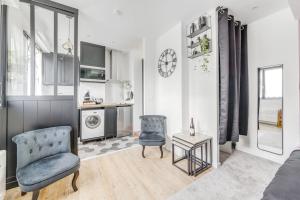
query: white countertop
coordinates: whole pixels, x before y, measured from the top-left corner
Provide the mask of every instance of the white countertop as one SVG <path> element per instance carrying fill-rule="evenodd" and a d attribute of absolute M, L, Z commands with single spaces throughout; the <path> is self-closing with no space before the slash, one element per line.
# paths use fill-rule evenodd
<path fill-rule="evenodd" d="M 126 103 L 112 104 L 108 104 L 104 103 L 102 104 L 86 105 L 81 104 L 79 108 L 78 106 L 78 109 L 86 109 L 99 108 L 114 107 L 125 107 L 134 105 L 130 103 Z"/>

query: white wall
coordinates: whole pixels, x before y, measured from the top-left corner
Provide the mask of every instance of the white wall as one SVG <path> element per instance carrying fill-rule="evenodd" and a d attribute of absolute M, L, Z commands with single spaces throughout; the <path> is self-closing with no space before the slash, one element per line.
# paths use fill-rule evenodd
<path fill-rule="evenodd" d="M 133 130 L 135 131 L 139 131 L 140 129 L 140 122 L 139 115 L 140 117 L 143 113 L 143 109 L 142 98 L 143 100 L 142 86 L 143 82 L 142 81 L 142 44 L 139 48 L 133 49 L 129 52 L 129 58 L 130 76 L 130 80 L 133 80 L 132 84 L 133 86 L 134 99 L 133 114 Z"/>
<path fill-rule="evenodd" d="M 5 195 L 6 183 L 6 152 L 5 150 L 1 150 L 0 153 L 0 200 L 3 200 Z"/>
<path fill-rule="evenodd" d="M 179 23 L 162 35 L 156 40 L 155 60 L 158 61 L 163 51 L 169 48 L 173 49 L 176 53 L 177 59 L 177 63 L 176 68 L 172 75 L 167 78 L 162 77 L 158 72 L 157 66 L 157 62 L 154 65 L 155 70 L 155 74 L 154 78 L 156 86 L 155 93 L 155 97 L 156 105 L 155 110 L 156 114 L 163 115 L 167 116 L 167 132 L 169 139 L 172 138 L 172 135 L 181 131 L 182 129 L 182 66 L 182 25 L 183 24 Z"/>
<path fill-rule="evenodd" d="M 218 118 L 217 103 L 218 96 L 217 93 L 218 85 L 217 57 L 216 58 L 217 47 L 216 22 L 215 11 L 211 11 L 208 15 L 212 15 L 212 28 L 213 48 L 210 58 L 209 71 L 211 72 L 205 73 L 199 70 L 194 71 L 194 66 L 199 64 L 199 60 L 187 60 L 186 38 L 185 31 L 186 27 L 193 20 L 188 20 L 183 23 L 179 23 L 157 38 L 148 38 L 144 39 L 144 50 L 146 73 L 146 114 L 154 113 L 155 114 L 165 115 L 167 118 L 167 132 L 169 140 L 174 133 L 189 130 L 190 117 L 193 117 L 195 121 L 196 131 L 213 136 L 213 166 L 217 167 L 218 160 L 217 123 Z M 170 77 L 166 78 L 161 77 L 157 70 L 157 62 L 162 52 L 167 48 L 171 48 L 175 50 L 178 59 L 176 69 Z M 200 13 L 195 16 L 198 17 L 202 14 Z M 167 142 L 167 149 L 169 146 Z"/>
<path fill-rule="evenodd" d="M 156 38 L 154 37 L 148 37 L 143 39 L 142 49 L 144 61 L 144 74 L 145 74 L 144 78 L 145 83 L 144 88 L 145 92 L 144 101 L 145 103 L 144 108 L 145 114 L 154 114 L 155 110 L 155 84 L 154 77 L 156 68 L 155 67 L 155 44 Z"/>
<path fill-rule="evenodd" d="M 192 116 L 194 119 L 195 127 L 196 131 L 213 137 L 213 166 L 217 168 L 218 160 L 218 73 L 217 56 L 216 52 L 218 51 L 217 46 L 218 42 L 216 32 L 217 34 L 217 28 L 216 24 L 217 20 L 215 11 L 211 11 L 208 13 L 211 17 L 212 35 L 212 52 L 209 58 L 209 72 L 204 72 L 194 66 L 199 66 L 199 60 L 195 59 L 191 60 L 189 59 L 188 67 L 189 71 L 189 107 L 190 113 L 188 121 Z"/>
<path fill-rule="evenodd" d="M 237 145 L 237 149 L 281 163 L 287 158 L 292 150 L 300 144 L 299 121 L 299 48 L 298 21 L 295 20 L 290 9 L 285 9 L 266 17 L 256 21 L 248 25 L 248 45 L 249 67 L 249 127 L 248 136 L 241 136 L 241 140 Z M 284 151 L 284 155 L 280 156 L 259 150 L 257 147 L 257 67 L 281 64 L 283 64 L 283 117 Z"/>

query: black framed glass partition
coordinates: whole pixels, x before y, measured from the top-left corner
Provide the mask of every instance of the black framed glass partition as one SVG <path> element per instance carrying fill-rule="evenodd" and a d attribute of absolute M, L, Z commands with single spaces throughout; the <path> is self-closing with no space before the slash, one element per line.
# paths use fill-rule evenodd
<path fill-rule="evenodd" d="M 5 97 L 6 89 L 6 76 L 7 56 L 7 11 L 7 6 L 5 5 L 1 5 L 0 3 L 1 8 L 0 6 L 0 109 L 6 106 L 6 101 Z M 0 125 L 1 127 L 1 123 Z"/>
<path fill-rule="evenodd" d="M 72 96 L 76 93 L 74 85 L 75 72 L 74 69 L 78 65 L 77 53 L 77 32 L 75 29 L 75 20 L 77 24 L 77 17 L 76 13 L 69 13 L 53 7 L 57 3 L 48 4 L 44 1 L 34 1 L 24 0 L 18 4 L 18 7 L 9 7 L 8 12 L 8 54 L 7 79 L 7 96 Z"/>
<path fill-rule="evenodd" d="M 7 17 L 6 21 L 7 25 L 6 31 L 7 35 L 6 41 L 7 47 L 6 55 L 7 61 L 5 68 L 7 71 L 4 75 L 4 83 L 6 90 L 4 94 L 6 104 L 4 112 L 0 117 L 6 119 L 4 124 L 5 134 L 0 133 L 0 141 L 6 140 L 7 160 L 7 188 L 16 186 L 15 172 L 16 162 L 16 146 L 12 143 L 11 138 L 18 134 L 23 132 L 42 128 L 65 125 L 72 126 L 71 145 L 72 152 L 77 154 L 78 121 L 77 100 L 78 70 L 78 10 L 49 0 L 21 0 L 16 2 L 13 6 L 7 6 Z"/>

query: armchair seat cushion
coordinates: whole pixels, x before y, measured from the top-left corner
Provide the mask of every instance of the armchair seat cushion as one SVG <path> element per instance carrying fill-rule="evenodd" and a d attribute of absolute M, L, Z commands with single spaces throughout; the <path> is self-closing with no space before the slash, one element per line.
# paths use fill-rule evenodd
<path fill-rule="evenodd" d="M 80 163 L 80 159 L 75 155 L 71 153 L 61 153 L 55 155 L 43 158 L 17 170 L 17 178 L 20 186 L 23 192 L 26 192 L 38 190 L 56 181 L 73 173 L 79 169 Z"/>
<path fill-rule="evenodd" d="M 148 133 L 150 132 L 144 133 L 146 132 L 142 132 L 139 138 L 139 142 L 141 145 L 150 146 L 159 146 L 165 144 L 165 138 L 158 133 L 154 132 Z"/>

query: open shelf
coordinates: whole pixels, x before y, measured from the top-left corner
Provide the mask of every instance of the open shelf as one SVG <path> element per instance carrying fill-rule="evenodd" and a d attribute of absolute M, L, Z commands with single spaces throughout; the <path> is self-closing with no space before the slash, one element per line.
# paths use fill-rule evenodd
<path fill-rule="evenodd" d="M 189 56 L 188 58 L 192 59 L 196 58 L 200 56 L 206 55 L 212 52 L 211 48 L 207 53 L 200 52 L 196 54 Z"/>
<path fill-rule="evenodd" d="M 200 46 L 200 42 L 198 42 L 191 45 L 189 45 L 186 47 L 193 49 L 191 48 L 195 48 L 199 46 Z"/>
<path fill-rule="evenodd" d="M 200 34 L 205 32 L 211 28 L 210 26 L 206 26 L 202 27 L 202 28 L 195 31 L 187 36 L 189 38 L 194 38 L 196 36 L 200 35 Z"/>

